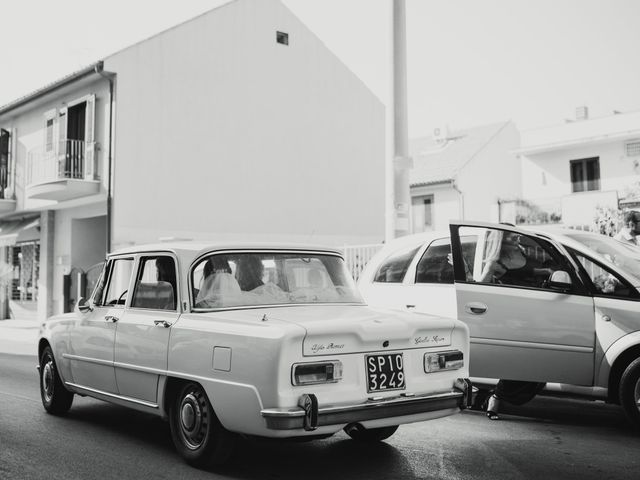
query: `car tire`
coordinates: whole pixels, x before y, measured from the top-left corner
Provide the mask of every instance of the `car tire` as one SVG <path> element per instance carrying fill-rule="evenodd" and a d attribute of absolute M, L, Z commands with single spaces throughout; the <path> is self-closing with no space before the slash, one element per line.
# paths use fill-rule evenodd
<path fill-rule="evenodd" d="M 359 424 L 351 425 L 344 428 L 345 433 L 354 440 L 368 443 L 379 442 L 388 438 L 394 434 L 397 430 L 398 426 L 393 426 L 374 428 L 367 429 Z"/>
<path fill-rule="evenodd" d="M 627 416 L 633 423 L 636 428 L 640 428 L 640 358 L 637 358 L 626 368 L 621 378 L 619 392 L 620 403 L 624 410 Z"/>
<path fill-rule="evenodd" d="M 72 405 L 74 394 L 65 388 L 59 375 L 51 347 L 47 345 L 43 350 L 40 359 L 39 368 L 40 392 L 43 405 L 46 411 L 52 414 L 62 414 L 67 412 Z"/>
<path fill-rule="evenodd" d="M 203 388 L 199 384 L 190 382 L 178 388 L 178 393 L 170 404 L 169 412 L 170 428 L 173 442 L 178 452 L 190 465 L 201 468 L 221 465 L 228 461 L 234 448 L 235 436 L 223 427 L 216 415 Z"/>

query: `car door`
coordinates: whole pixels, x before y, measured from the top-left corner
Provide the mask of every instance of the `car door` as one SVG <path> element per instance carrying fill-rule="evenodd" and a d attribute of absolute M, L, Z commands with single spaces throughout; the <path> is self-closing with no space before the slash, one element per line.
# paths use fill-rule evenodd
<path fill-rule="evenodd" d="M 573 249 L 567 249 L 579 264 L 584 274 L 588 279 L 590 289 L 594 298 L 596 338 L 596 366 L 600 365 L 602 358 L 610 346 L 616 341 L 627 334 L 638 330 L 638 320 L 640 316 L 640 294 L 631 281 L 618 272 L 587 254 Z"/>
<path fill-rule="evenodd" d="M 368 304 L 373 307 L 403 310 L 414 308 L 415 301 L 409 295 L 405 282 L 409 282 L 409 274 L 410 266 L 415 260 L 417 254 L 423 247 L 423 242 L 416 241 L 402 247 L 388 254 L 382 261 L 370 278 L 363 278 L 359 286 Z"/>
<path fill-rule="evenodd" d="M 498 378 L 542 382 L 553 382 L 587 385 L 593 385 L 595 338 L 594 309 L 593 300 L 578 276 L 576 265 L 563 248 L 546 238 L 511 226 L 465 222 L 450 225 L 454 266 L 458 317 L 469 326 L 471 338 L 470 371 L 472 377 Z M 475 249 L 465 252 L 461 245 L 460 237 L 475 238 Z M 565 283 L 550 282 L 551 273 L 565 271 Z"/>
<path fill-rule="evenodd" d="M 118 393 L 114 367 L 114 345 L 117 323 L 123 315 L 126 297 L 130 284 L 134 261 L 133 257 L 116 257 L 108 261 L 92 300 L 92 308 L 84 311 L 78 311 L 78 318 L 71 329 L 69 351 L 65 356 L 69 359 L 74 384 L 83 387 L 114 394 Z"/>
<path fill-rule="evenodd" d="M 159 377 L 167 373 L 167 352 L 171 327 L 178 320 L 178 290 L 176 270 L 176 260 L 174 256 L 166 253 L 141 255 L 138 260 L 132 293 L 123 316 L 118 322 L 115 341 L 115 373 L 119 395 L 147 404 L 157 404 L 157 396 Z"/>
<path fill-rule="evenodd" d="M 427 244 L 425 248 L 418 252 L 417 261 L 412 262 L 404 281 L 405 297 L 404 307 L 407 311 L 456 318 L 456 294 L 454 286 L 454 279 L 453 268 L 450 257 L 450 238 L 441 238 L 433 240 Z"/>

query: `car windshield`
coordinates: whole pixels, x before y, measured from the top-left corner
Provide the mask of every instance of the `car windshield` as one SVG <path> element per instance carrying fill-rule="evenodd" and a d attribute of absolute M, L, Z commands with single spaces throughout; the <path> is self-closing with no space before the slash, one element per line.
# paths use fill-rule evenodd
<path fill-rule="evenodd" d="M 220 253 L 208 255 L 195 265 L 192 271 L 193 298 L 197 309 L 210 309 L 264 305 L 347 303 L 362 303 L 362 300 L 347 270 L 342 258 L 330 254 L 302 253 L 245 252 L 241 253 Z"/>
<path fill-rule="evenodd" d="M 596 234 L 590 234 L 582 233 L 580 234 L 567 234 L 566 236 L 584 245 L 598 254 L 602 257 L 629 273 L 640 280 L 640 247 L 623 243 L 607 236 Z"/>

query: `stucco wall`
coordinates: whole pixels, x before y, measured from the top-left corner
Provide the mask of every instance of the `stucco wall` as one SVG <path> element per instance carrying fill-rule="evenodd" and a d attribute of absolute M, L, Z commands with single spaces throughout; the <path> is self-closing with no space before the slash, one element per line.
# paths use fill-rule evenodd
<path fill-rule="evenodd" d="M 449 221 L 461 218 L 462 213 L 461 204 L 461 195 L 448 184 L 446 185 L 438 185 L 427 187 L 415 187 L 411 189 L 411 196 L 414 197 L 428 195 L 433 195 L 433 205 L 432 210 L 433 230 L 448 230 Z"/>
<path fill-rule="evenodd" d="M 624 142 L 620 141 L 583 146 L 526 156 L 523 157 L 523 192 L 526 198 L 533 199 L 540 199 L 558 197 L 571 194 L 570 161 L 584 158 L 599 157 L 601 182 L 600 191 L 614 190 L 623 191 L 625 187 L 640 180 L 640 170 L 632 158 L 625 157 Z"/>
<path fill-rule="evenodd" d="M 107 58 L 104 69 L 117 72 L 117 110 L 114 209 L 114 245 L 157 240 L 161 237 L 266 239 L 335 243 L 377 243 L 384 238 L 384 109 L 380 101 L 277 0 L 238 0 Z M 289 46 L 276 43 L 276 30 L 289 33 Z"/>
<path fill-rule="evenodd" d="M 497 214 L 497 200 L 512 199 L 522 196 L 521 171 L 521 160 L 510 152 L 519 146 L 519 133 L 515 126 L 512 122 L 507 122 L 487 143 L 485 147 L 477 152 L 461 169 L 457 177 L 458 188 L 464 193 L 464 219 L 478 221 L 498 221 Z"/>

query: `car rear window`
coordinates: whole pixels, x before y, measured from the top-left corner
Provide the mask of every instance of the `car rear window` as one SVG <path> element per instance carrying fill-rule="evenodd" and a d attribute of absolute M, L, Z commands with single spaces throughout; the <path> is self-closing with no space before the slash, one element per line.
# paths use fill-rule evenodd
<path fill-rule="evenodd" d="M 413 246 L 395 252 L 385 259 L 374 276 L 374 282 L 389 283 L 400 283 L 402 282 L 410 264 L 421 245 Z"/>

